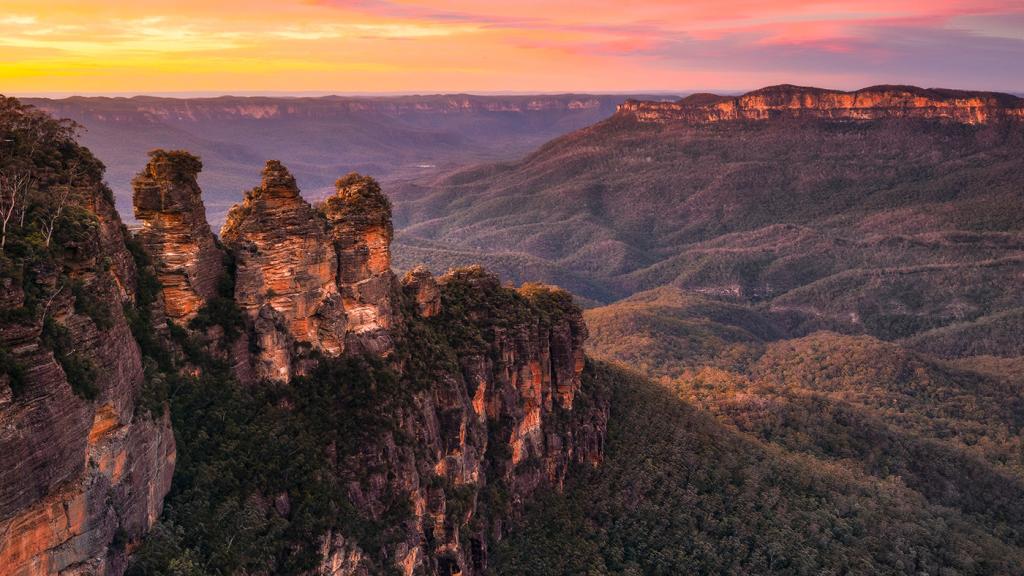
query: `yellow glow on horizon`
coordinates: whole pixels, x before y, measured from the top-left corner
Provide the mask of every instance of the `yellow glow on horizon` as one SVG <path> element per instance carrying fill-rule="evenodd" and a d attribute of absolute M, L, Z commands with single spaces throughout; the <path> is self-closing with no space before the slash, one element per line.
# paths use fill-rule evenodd
<path fill-rule="evenodd" d="M 514 3 L 461 0 L 322 0 L 136 1 L 0 0 L 0 93 L 58 92 L 263 91 L 493 91 L 626 90 L 662 88 L 751 86 L 781 81 L 828 82 L 840 88 L 879 80 L 879 70 L 898 77 L 900 66 L 914 74 L 914 59 L 898 53 L 908 45 L 874 48 L 887 30 L 958 34 L 956 26 L 971 25 L 967 33 L 985 39 L 987 31 L 1007 42 L 1003 14 L 1024 19 L 1024 6 L 1010 0 L 819 0 L 805 3 L 776 0 L 734 0 L 727 9 L 713 0 L 625 2 L 612 0 L 520 0 Z M 868 49 L 878 65 L 893 62 L 891 73 L 879 68 L 845 69 L 828 59 Z M 798 64 L 761 55 L 775 48 Z"/>

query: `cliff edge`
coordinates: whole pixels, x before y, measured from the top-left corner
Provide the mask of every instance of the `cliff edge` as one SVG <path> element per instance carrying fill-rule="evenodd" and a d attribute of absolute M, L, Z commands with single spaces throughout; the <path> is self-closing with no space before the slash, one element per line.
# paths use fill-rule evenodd
<path fill-rule="evenodd" d="M 875 86 L 849 92 L 791 85 L 779 85 L 759 89 L 737 97 L 702 93 L 692 95 L 675 102 L 657 102 L 628 100 L 617 108 L 616 116 L 649 123 L 684 122 L 699 124 L 743 120 L 763 121 L 771 119 L 792 118 L 861 121 L 895 118 L 939 119 L 969 124 L 978 124 L 1003 120 L 1024 121 L 1024 99 L 1009 94 L 986 92 L 972 92 L 942 89 L 926 89 L 910 86 Z"/>

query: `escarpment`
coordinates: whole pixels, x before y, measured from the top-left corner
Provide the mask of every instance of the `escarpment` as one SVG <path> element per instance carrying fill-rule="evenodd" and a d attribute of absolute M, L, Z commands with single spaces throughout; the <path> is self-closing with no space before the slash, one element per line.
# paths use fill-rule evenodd
<path fill-rule="evenodd" d="M 297 549 L 313 545 L 317 562 L 303 570 L 327 574 L 374 574 L 393 569 L 405 574 L 483 574 L 488 564 L 488 546 L 507 532 L 509 522 L 538 489 L 560 489 L 572 465 L 595 465 L 602 461 L 608 399 L 583 385 L 583 344 L 588 331 L 568 292 L 535 284 L 512 289 L 480 268 L 454 270 L 437 279 L 424 267 L 415 268 L 399 281 L 390 269 L 392 230 L 390 203 L 374 180 L 354 173 L 338 180 L 336 193 L 315 208 L 304 200 L 286 167 L 270 160 L 259 184 L 232 209 L 221 234 L 234 281 L 232 304 L 240 311 L 244 326 L 238 336 L 257 377 L 247 385 L 260 389 L 268 379 L 292 419 L 310 424 L 316 441 L 313 458 L 342 496 L 332 506 L 348 512 L 321 517 L 323 530 L 294 544 Z M 250 495 L 259 513 L 289 523 L 307 488 L 295 485 L 279 493 Z M 207 342 L 210 331 L 192 330 L 193 336 Z M 165 277 L 164 296 L 177 278 Z M 324 395 L 310 405 L 310 389 Z M 198 318 L 211 317 L 201 308 Z M 369 388 L 357 387 L 368 378 Z"/>
<path fill-rule="evenodd" d="M 618 107 L 616 116 L 633 118 L 641 122 L 660 123 L 678 121 L 698 124 L 742 120 L 765 120 L 777 118 L 799 118 L 859 121 L 892 118 L 940 119 L 968 124 L 978 124 L 1002 120 L 1024 120 L 1024 99 L 1007 94 L 918 88 L 911 86 L 875 86 L 851 92 L 785 85 L 764 88 L 736 97 L 707 94 L 695 94 L 676 102 L 627 101 Z"/>
<path fill-rule="evenodd" d="M 49 118 L 15 104 L 0 112 L 0 138 L 18 142 L 39 133 L 20 130 L 27 124 L 58 135 L 35 145 L 22 156 L 3 158 L 5 171 L 28 169 L 32 182 L 22 199 L 26 208 L 53 219 L 33 221 L 27 218 L 7 228 L 4 248 L 0 255 L 0 573 L 10 576 L 58 574 L 120 574 L 125 568 L 127 554 L 159 517 L 175 464 L 176 447 L 169 420 L 159 405 L 147 410 L 143 401 L 147 387 L 143 356 L 135 336 L 136 314 L 144 288 L 110 191 L 101 183 L 102 166 Z"/>
<path fill-rule="evenodd" d="M 377 554 L 406 574 L 483 574 L 489 563 L 488 547 L 507 533 L 509 522 L 538 490 L 560 489 L 572 465 L 598 465 L 602 459 L 608 411 L 607 399 L 582 384 L 582 345 L 587 333 L 580 314 L 565 291 L 538 286 L 516 290 L 502 286 L 497 277 L 477 267 L 451 271 L 436 281 L 417 271 L 418 285 L 406 281 L 403 307 L 409 315 L 403 332 L 395 335 L 397 351 L 414 361 L 423 359 L 426 342 L 435 342 L 450 354 L 451 365 L 435 364 L 426 369 L 413 367 L 409 361 L 402 367 L 404 384 L 415 390 L 407 407 L 399 411 L 398 428 L 349 455 L 339 474 L 352 479 L 348 493 L 354 505 L 376 520 L 393 511 L 396 494 L 410 503 L 409 514 L 391 538 L 393 543 Z M 351 567 L 356 541 L 336 534 L 326 544 L 321 574 L 373 574 L 381 567 L 367 562 L 364 549 L 358 553 L 363 562 Z M 420 285 L 436 285 L 441 307 L 422 306 Z M 357 479 L 360 469 L 372 472 Z M 404 437 L 415 439 L 411 445 L 400 440 Z"/>

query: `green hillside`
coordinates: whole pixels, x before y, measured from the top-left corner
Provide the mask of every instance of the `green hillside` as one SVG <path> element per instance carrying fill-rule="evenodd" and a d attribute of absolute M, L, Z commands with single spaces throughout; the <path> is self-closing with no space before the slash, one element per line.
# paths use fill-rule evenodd
<path fill-rule="evenodd" d="M 1024 570 L 1024 551 L 1017 540 L 1021 519 L 1019 515 L 997 532 L 967 511 L 938 503 L 894 474 L 878 476 L 795 447 L 791 450 L 723 424 L 663 387 L 621 369 L 591 362 L 587 375 L 611 389 L 612 406 L 605 461 L 600 467 L 576 474 L 563 495 L 552 495 L 533 506 L 495 553 L 494 574 L 512 575 L 619 574 L 1013 574 Z"/>

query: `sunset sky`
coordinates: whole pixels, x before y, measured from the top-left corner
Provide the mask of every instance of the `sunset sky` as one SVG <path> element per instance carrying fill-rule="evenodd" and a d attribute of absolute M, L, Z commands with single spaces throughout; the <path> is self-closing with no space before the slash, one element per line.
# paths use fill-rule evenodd
<path fill-rule="evenodd" d="M 306 0 L 184 1 L 0 0 L 0 93 L 15 95 L 77 93 L 421 92 L 681 91 L 701 88 L 739 90 L 781 82 L 850 89 L 884 82 L 974 89 L 1024 91 L 1024 0 L 827 0 L 812 2 L 769 0 L 694 1 L 524 0 L 487 2 L 459 0 Z"/>

